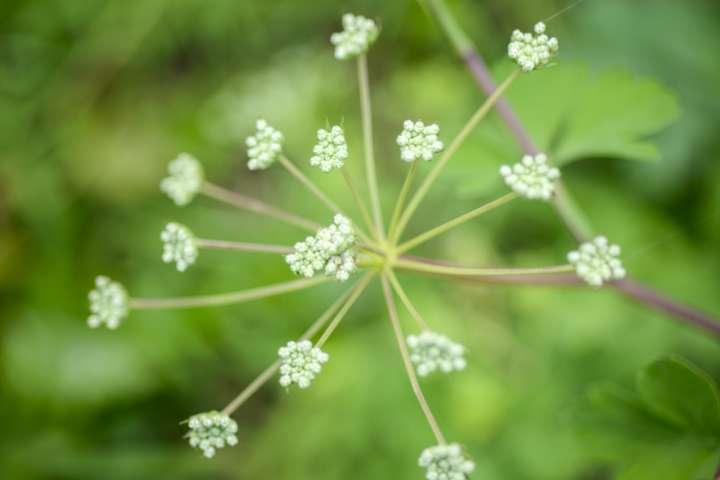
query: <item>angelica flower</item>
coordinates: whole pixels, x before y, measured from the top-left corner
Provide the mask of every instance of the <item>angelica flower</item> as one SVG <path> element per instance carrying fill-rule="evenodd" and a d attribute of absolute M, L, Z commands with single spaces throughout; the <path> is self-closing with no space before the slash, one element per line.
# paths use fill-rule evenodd
<path fill-rule="evenodd" d="M 581 244 L 578 250 L 570 252 L 567 257 L 569 262 L 574 265 L 577 275 L 591 286 L 600 287 L 605 282 L 612 280 L 625 278 L 626 272 L 619 257 L 621 252 L 620 246 L 613 244 L 609 244 L 607 238 L 603 236 L 598 236 L 591 241 Z"/>
<path fill-rule="evenodd" d="M 104 324 L 110 329 L 114 329 L 118 327 L 121 321 L 127 316 L 129 309 L 129 297 L 124 287 L 119 283 L 113 281 L 107 277 L 103 276 L 97 276 L 95 282 L 96 288 L 90 291 L 88 296 L 90 305 L 91 314 L 86 321 L 91 328 L 96 328 Z"/>
<path fill-rule="evenodd" d="M 403 125 L 403 130 L 396 140 L 401 149 L 401 158 L 408 163 L 420 158 L 426 161 L 430 161 L 435 154 L 443 149 L 443 143 L 438 139 L 439 127 L 437 124 L 431 124 L 426 126 L 422 121 L 416 121 L 406 120 Z"/>
<path fill-rule="evenodd" d="M 546 155 L 541 153 L 534 156 L 528 155 L 524 155 L 521 161 L 511 166 L 503 165 L 500 169 L 500 174 L 504 177 L 505 183 L 521 196 L 531 199 L 536 199 L 549 200 L 553 194 L 556 181 L 560 177 L 560 173 L 559 169 L 550 166 Z"/>
<path fill-rule="evenodd" d="M 204 179 L 204 174 L 201 164 L 192 155 L 185 153 L 180 153 L 176 159 L 169 163 L 168 168 L 169 176 L 163 179 L 160 184 L 160 188 L 164 192 L 179 206 L 187 205 L 201 189 Z"/>
<path fill-rule="evenodd" d="M 445 336 L 431 331 L 426 330 L 419 335 L 409 335 L 406 340 L 410 350 L 410 359 L 416 367 L 417 371 L 420 376 L 425 376 L 439 369 L 445 373 L 462 370 L 465 368 L 466 364 L 464 357 L 464 347 L 461 345 L 452 341 Z"/>
<path fill-rule="evenodd" d="M 312 277 L 318 273 L 323 272 L 328 275 L 333 275 L 339 281 L 345 281 L 356 267 L 354 254 L 352 248 L 355 243 L 355 235 L 352 225 L 348 219 L 342 215 L 336 214 L 332 224 L 319 230 L 315 236 L 309 236 L 303 241 L 295 244 L 293 253 L 286 255 L 285 259 L 293 272 L 308 278 Z"/>
<path fill-rule="evenodd" d="M 177 270 L 181 272 L 185 270 L 196 261 L 198 254 L 198 249 L 196 240 L 193 234 L 186 226 L 175 223 L 168 223 L 162 232 L 160 237 L 163 243 L 163 247 L 162 260 L 166 263 L 175 262 Z"/>
<path fill-rule="evenodd" d="M 528 72 L 545 65 L 558 53 L 559 47 L 557 38 L 553 37 L 548 37 L 545 33 L 545 23 L 539 22 L 534 27 L 535 36 L 531 33 L 524 33 L 519 30 L 514 30 L 511 36 L 511 40 L 508 46 L 508 56 L 516 62 L 521 67 L 523 71 Z"/>
<path fill-rule="evenodd" d="M 376 39 L 379 33 L 378 28 L 373 20 L 358 15 L 346 14 L 342 16 L 343 31 L 332 34 L 330 39 L 335 48 L 335 57 L 340 60 L 344 60 L 364 54 Z"/>
<path fill-rule="evenodd" d="M 329 131 L 322 129 L 318 130 L 317 135 L 318 142 L 313 149 L 314 154 L 310 159 L 310 165 L 319 167 L 324 172 L 329 172 L 334 169 L 339 169 L 344 165 L 344 161 L 348 158 L 348 150 L 343 130 L 340 126 L 333 126 Z"/>
<path fill-rule="evenodd" d="M 301 389 L 308 388 L 316 375 L 320 373 L 323 364 L 328 361 L 329 355 L 318 348 L 313 346 L 309 340 L 303 340 L 299 342 L 292 341 L 288 342 L 286 346 L 280 348 L 278 352 L 281 361 L 279 382 L 281 386 L 288 387 L 295 382 Z"/>
<path fill-rule="evenodd" d="M 417 464 L 421 467 L 426 468 L 426 480 L 466 480 L 466 476 L 474 470 L 475 466 L 474 462 L 468 459 L 463 452 L 461 446 L 455 443 L 444 445 L 439 445 L 427 448 L 422 452 Z"/>
<path fill-rule="evenodd" d="M 256 123 L 257 133 L 246 138 L 247 154 L 249 158 L 247 165 L 250 170 L 263 170 L 272 165 L 282 150 L 282 143 L 284 139 L 282 133 L 272 127 L 264 119 L 259 119 Z"/>
<path fill-rule="evenodd" d="M 227 415 L 216 411 L 211 411 L 194 415 L 189 419 L 188 424 L 190 430 L 187 434 L 191 448 L 198 448 L 202 450 L 205 457 L 212 458 L 215 454 L 217 449 L 235 445 L 239 442 L 236 434 L 238 430 L 238 424 Z"/>

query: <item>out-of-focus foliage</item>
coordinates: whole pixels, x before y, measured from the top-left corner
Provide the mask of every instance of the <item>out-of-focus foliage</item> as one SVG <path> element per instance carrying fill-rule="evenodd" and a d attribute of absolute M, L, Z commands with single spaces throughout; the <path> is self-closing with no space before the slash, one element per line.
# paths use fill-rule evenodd
<path fill-rule="evenodd" d="M 277 348 L 304 330 L 342 290 L 333 285 L 240 306 L 175 312 L 134 312 L 116 333 L 86 328 L 86 294 L 98 272 L 123 282 L 134 296 L 167 296 L 214 293 L 258 286 L 292 278 L 282 258 L 205 250 L 191 270 L 181 274 L 161 261 L 160 231 L 169 220 L 186 224 L 201 237 L 290 244 L 305 233 L 202 200 L 178 209 L 157 189 L 167 162 L 182 150 L 200 158 L 210 179 L 328 224 L 329 214 L 279 169 L 253 174 L 246 170 L 242 142 L 261 116 L 285 133 L 287 153 L 300 164 L 309 159 L 317 128 L 342 121 L 351 153 L 346 165 L 361 178 L 359 105 L 353 65 L 333 60 L 328 39 L 346 10 L 376 18 L 383 28 L 370 58 L 378 167 L 387 216 L 406 168 L 394 142 L 406 117 L 438 123 L 446 143 L 484 99 L 440 32 L 414 1 L 137 0 L 85 2 L 77 0 L 6 0 L 0 4 L 0 383 L 0 479 L 274 478 L 422 478 L 416 456 L 434 441 L 409 389 L 376 286 L 368 291 L 326 346 L 331 359 L 310 390 L 287 394 L 273 381 L 237 413 L 240 444 L 208 461 L 185 445 L 181 421 L 194 413 L 221 407 L 276 357 Z M 632 277 L 704 310 L 720 313 L 720 140 L 716 132 L 720 119 L 720 8 L 715 1 L 586 0 L 548 23 L 562 44 L 558 65 L 523 79 L 508 94 L 539 143 L 571 164 L 562 170 L 567 185 L 596 229 L 624 247 L 624 261 Z M 538 287 L 493 287 L 402 275 L 400 279 L 432 327 L 465 343 L 469 368 L 450 377 L 424 380 L 427 396 L 449 439 L 467 444 L 481 479 L 656 479 L 682 460 L 720 464 L 716 443 L 701 444 L 672 422 L 646 437 L 632 435 L 624 422 L 610 433 L 630 441 L 602 442 L 600 425 L 589 442 L 580 410 L 587 407 L 587 392 L 599 381 L 628 386 L 636 372 L 664 354 L 678 352 L 717 379 L 720 375 L 717 341 L 608 291 Z M 529 265 L 554 264 L 576 245 L 549 206 L 517 201 L 422 247 L 423 254 L 484 264 Z M 463 146 L 409 228 L 410 235 L 472 208 L 505 190 L 496 167 L 517 160 L 518 149 L 494 115 Z M 526 28 L 571 3 L 546 0 L 448 2 L 483 54 L 502 73 L 505 45 L 513 28 Z M 342 180 L 307 169 L 308 174 L 352 212 Z M 648 385 L 620 398 L 645 406 Z M 644 469 L 634 465 L 645 456 L 663 460 Z"/>

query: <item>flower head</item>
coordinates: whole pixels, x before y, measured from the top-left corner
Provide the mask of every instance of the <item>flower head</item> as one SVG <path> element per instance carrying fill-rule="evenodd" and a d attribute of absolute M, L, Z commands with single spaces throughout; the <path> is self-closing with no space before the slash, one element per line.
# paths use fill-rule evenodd
<path fill-rule="evenodd" d="M 603 236 L 598 236 L 591 241 L 581 244 L 578 250 L 570 252 L 567 257 L 569 262 L 574 265 L 577 275 L 590 285 L 598 287 L 603 285 L 603 283 L 612 280 L 624 278 L 626 274 L 625 270 L 619 257 L 621 252 L 620 246 L 613 244 L 609 244 L 607 238 Z"/>
<path fill-rule="evenodd" d="M 340 126 L 333 126 L 330 130 L 320 129 L 317 133 L 318 142 L 313 149 L 313 155 L 310 159 L 310 165 L 319 167 L 324 172 L 329 172 L 334 169 L 338 169 L 342 167 L 348 156 L 348 149 L 343 130 Z"/>
<path fill-rule="evenodd" d="M 461 447 L 456 443 L 435 446 L 424 449 L 419 459 L 418 463 L 420 467 L 426 468 L 426 480 L 466 480 L 466 476 L 474 470 L 475 466 L 473 461 L 469 460 L 463 452 Z"/>
<path fill-rule="evenodd" d="M 328 354 L 313 346 L 309 340 L 303 340 L 299 342 L 292 341 L 288 342 L 286 346 L 280 348 L 278 352 L 281 362 L 279 383 L 284 387 L 288 387 L 294 383 L 303 389 L 309 387 L 312 381 L 321 370 L 323 364 L 327 362 L 329 358 Z"/>
<path fill-rule="evenodd" d="M 559 46 L 557 38 L 553 37 L 548 37 L 545 33 L 545 25 L 542 21 L 533 26 L 535 34 L 529 33 L 524 33 L 519 30 L 514 30 L 508 48 L 508 55 L 512 59 L 521 67 L 523 71 L 528 72 L 545 65 L 558 53 Z"/>
<path fill-rule="evenodd" d="M 340 281 L 345 281 L 355 269 L 355 258 L 352 248 L 355 243 L 355 235 L 352 225 L 348 219 L 338 213 L 334 218 L 333 224 L 319 230 L 315 236 L 309 236 L 303 241 L 295 244 L 293 253 L 288 254 L 285 258 L 291 269 L 295 273 L 309 278 L 320 272 L 333 276 Z"/>
<path fill-rule="evenodd" d="M 521 161 L 511 166 L 503 165 L 500 169 L 500 174 L 504 177 L 505 183 L 521 196 L 531 199 L 536 199 L 549 200 L 553 194 L 556 181 L 560 176 L 560 172 L 557 168 L 549 166 L 546 154 L 541 153 L 534 156 L 528 155 L 523 156 Z"/>
<path fill-rule="evenodd" d="M 164 192 L 179 206 L 187 205 L 201 189 L 204 179 L 204 174 L 201 164 L 192 155 L 185 153 L 180 153 L 176 159 L 169 163 L 168 168 L 169 176 L 165 178 L 161 181 L 160 188 Z"/>
<path fill-rule="evenodd" d="M 250 170 L 263 170 L 272 165 L 282 150 L 283 134 L 272 127 L 264 119 L 259 119 L 256 123 L 257 133 L 246 138 L 247 154 L 249 158 L 247 165 Z"/>
<path fill-rule="evenodd" d="M 110 329 L 114 329 L 118 327 L 121 321 L 127 316 L 129 309 L 129 297 L 124 287 L 119 283 L 113 281 L 107 277 L 103 276 L 97 276 L 95 282 L 96 288 L 91 290 L 88 296 L 90 305 L 91 314 L 86 321 L 91 328 L 96 328 L 104 324 Z"/>
<path fill-rule="evenodd" d="M 178 271 L 184 271 L 197 260 L 198 250 L 196 240 L 193 234 L 186 226 L 175 223 L 168 223 L 160 236 L 163 243 L 163 247 L 162 260 L 166 263 L 175 262 Z"/>
<path fill-rule="evenodd" d="M 335 57 L 340 60 L 344 60 L 364 54 L 372 43 L 376 40 L 379 30 L 374 21 L 358 15 L 346 14 L 342 16 L 343 31 L 332 34 L 330 39 L 335 48 Z"/>
<path fill-rule="evenodd" d="M 443 144 L 438 138 L 439 128 L 437 124 L 426 125 L 421 121 L 416 121 L 406 120 L 403 125 L 403 130 L 396 140 L 401 149 L 401 158 L 407 162 L 411 162 L 417 159 L 421 158 L 426 161 L 430 161 L 435 154 L 443 149 Z"/>
<path fill-rule="evenodd" d="M 445 373 L 462 370 L 465 368 L 466 364 L 464 357 L 464 347 L 461 345 L 452 341 L 445 336 L 431 331 L 424 331 L 419 335 L 409 335 L 406 340 L 410 350 L 410 359 L 415 364 L 417 371 L 420 376 L 425 376 L 439 369 Z"/>
<path fill-rule="evenodd" d="M 227 446 L 235 446 L 238 442 L 236 434 L 238 430 L 237 423 L 227 415 L 216 411 L 211 411 L 193 415 L 188 422 L 188 426 L 190 430 L 187 435 L 191 447 L 202 449 L 204 457 L 211 458 L 215 455 L 217 449 Z"/>

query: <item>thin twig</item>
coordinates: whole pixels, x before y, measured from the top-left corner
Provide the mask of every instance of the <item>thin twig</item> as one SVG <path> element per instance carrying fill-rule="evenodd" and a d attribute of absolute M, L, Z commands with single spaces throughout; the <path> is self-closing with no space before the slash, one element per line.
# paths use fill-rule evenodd
<path fill-rule="evenodd" d="M 347 168 L 341 168 L 343 177 L 351 193 L 364 221 L 370 232 L 378 240 L 379 236 L 372 221 L 369 213 L 362 198 L 361 198 L 356 186 Z"/>
<path fill-rule="evenodd" d="M 196 239 L 196 245 L 201 248 L 237 250 L 247 252 L 286 254 L 293 252 L 293 248 L 285 246 L 274 245 L 253 243 L 237 242 L 206 239 Z"/>
<path fill-rule="evenodd" d="M 329 338 L 350 309 L 365 290 L 374 274 L 373 272 L 368 272 L 354 287 L 352 293 L 348 299 L 337 313 L 332 321 L 317 341 L 315 346 L 320 349 Z"/>
<path fill-rule="evenodd" d="M 428 330 L 428 325 L 414 306 L 405 292 L 398 280 L 396 276 L 392 270 L 388 270 L 388 277 L 396 293 L 407 310 L 417 323 L 421 330 Z"/>
<path fill-rule="evenodd" d="M 394 210 L 391 220 L 389 230 L 389 237 L 394 244 L 397 240 L 396 231 L 397 223 L 405 205 L 405 201 L 411 187 L 418 168 L 418 160 L 414 160 L 411 164 L 403 184 L 397 201 Z"/>

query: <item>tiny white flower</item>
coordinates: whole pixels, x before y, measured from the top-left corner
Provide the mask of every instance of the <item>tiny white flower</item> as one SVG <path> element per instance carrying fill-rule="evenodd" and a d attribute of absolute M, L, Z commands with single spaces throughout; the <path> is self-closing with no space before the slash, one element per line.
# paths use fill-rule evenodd
<path fill-rule="evenodd" d="M 500 169 L 500 174 L 504 177 L 505 183 L 521 196 L 531 199 L 549 200 L 553 195 L 556 182 L 560 178 L 560 173 L 559 169 L 550 166 L 546 155 L 541 153 L 534 156 L 528 155 L 523 156 L 521 161 L 511 166 L 503 165 Z"/>
<path fill-rule="evenodd" d="M 512 59 L 526 72 L 531 71 L 539 67 L 547 65 L 553 57 L 557 55 L 559 48 L 558 40 L 554 37 L 548 37 L 545 33 L 545 24 L 539 21 L 534 28 L 534 35 L 531 33 L 524 33 L 518 30 L 513 31 L 510 42 L 508 45 L 508 56 Z"/>
<path fill-rule="evenodd" d="M 299 388 L 304 389 L 309 387 L 316 375 L 320 373 L 323 364 L 327 362 L 329 358 L 328 354 L 318 348 L 313 346 L 309 340 L 303 340 L 299 342 L 291 341 L 277 351 L 281 362 L 279 382 L 281 386 L 288 387 L 293 384 L 297 384 Z"/>
<path fill-rule="evenodd" d="M 211 411 L 193 415 L 188 421 L 189 431 L 186 436 L 191 447 L 201 449 L 205 458 L 212 458 L 215 454 L 217 450 L 226 446 L 235 446 L 238 442 L 237 434 L 238 428 L 237 423 L 227 415 L 216 411 Z"/>
<path fill-rule="evenodd" d="M 91 314 L 86 321 L 91 328 L 96 328 L 104 324 L 110 329 L 116 329 L 124 318 L 127 316 L 129 309 L 129 297 L 124 287 L 119 283 L 113 281 L 107 277 L 103 276 L 97 276 L 95 280 L 96 288 L 90 291 L 88 296 L 90 305 Z"/>
<path fill-rule="evenodd" d="M 348 219 L 342 215 L 336 214 L 333 220 L 333 224 L 321 229 L 313 236 L 309 236 L 303 241 L 295 244 L 293 253 L 286 255 L 286 261 L 294 273 L 309 278 L 321 272 L 334 277 L 339 281 L 345 281 L 356 268 L 356 262 L 353 248 L 356 239 L 352 225 Z"/>
<path fill-rule="evenodd" d="M 474 462 L 467 457 L 463 452 L 462 448 L 456 443 L 444 445 L 439 445 L 427 448 L 422 453 L 418 460 L 418 465 L 426 469 L 426 480 L 466 480 L 467 476 L 474 470 L 475 466 Z"/>
<path fill-rule="evenodd" d="M 160 188 L 164 192 L 179 206 L 183 206 L 189 203 L 201 189 L 204 179 L 204 174 L 201 164 L 192 155 L 185 153 L 180 153 L 176 159 L 169 163 L 168 168 L 169 176 L 165 178 L 161 181 Z"/>
<path fill-rule="evenodd" d="M 625 278 L 626 272 L 619 257 L 621 252 L 620 247 L 614 244 L 610 244 L 605 236 L 598 236 L 591 241 L 581 244 L 578 250 L 570 252 L 567 257 L 569 262 L 575 267 L 577 275 L 591 286 L 600 287 L 604 282 Z"/>
<path fill-rule="evenodd" d="M 310 159 L 310 164 L 319 168 L 324 172 L 329 172 L 334 169 L 339 169 L 344 165 L 344 161 L 348 158 L 348 149 L 343 130 L 341 126 L 331 126 L 330 130 L 320 129 L 317 133 L 318 142 L 313 149 L 313 155 Z"/>
<path fill-rule="evenodd" d="M 247 154 L 249 158 L 247 165 L 250 170 L 262 170 L 266 169 L 273 164 L 282 151 L 282 143 L 284 139 L 282 133 L 272 127 L 263 118 L 256 121 L 256 133 L 246 138 Z"/>
<path fill-rule="evenodd" d="M 198 255 L 198 249 L 196 240 L 193 234 L 186 226 L 175 223 L 168 223 L 160 236 L 163 243 L 163 247 L 162 260 L 166 263 L 175 262 L 177 270 L 181 272 L 186 270 L 188 266 L 194 264 Z"/>
<path fill-rule="evenodd" d="M 346 14 L 342 16 L 343 31 L 332 34 L 330 39 L 335 48 L 335 58 L 343 60 L 359 56 L 365 53 L 369 47 L 376 39 L 379 33 L 379 29 L 373 20 L 358 15 Z"/>
<path fill-rule="evenodd" d="M 410 358 L 416 368 L 418 374 L 424 377 L 437 370 L 447 373 L 463 370 L 466 366 L 466 362 L 464 358 L 464 347 L 461 345 L 452 341 L 444 335 L 429 331 L 424 331 L 419 335 L 409 335 L 407 338 L 407 343 L 410 350 Z"/>
<path fill-rule="evenodd" d="M 403 130 L 397 138 L 397 143 L 401 149 L 401 159 L 407 162 L 411 162 L 417 159 L 421 159 L 428 161 L 432 159 L 435 154 L 443 149 L 443 143 L 438 139 L 439 129 L 437 124 L 426 125 L 421 121 L 406 120 L 403 125 Z"/>

